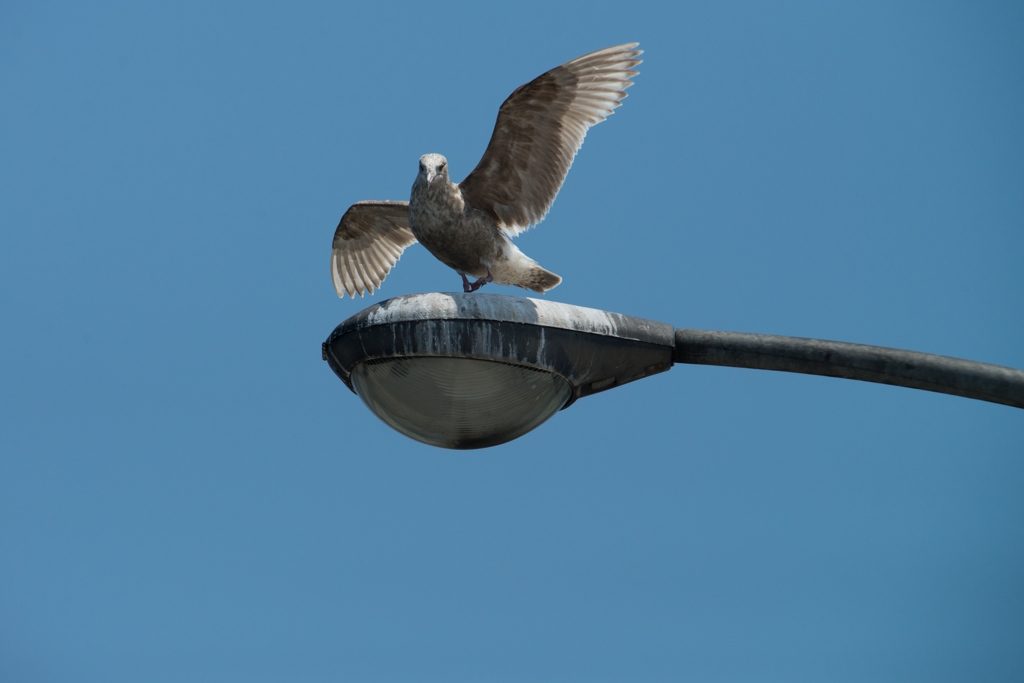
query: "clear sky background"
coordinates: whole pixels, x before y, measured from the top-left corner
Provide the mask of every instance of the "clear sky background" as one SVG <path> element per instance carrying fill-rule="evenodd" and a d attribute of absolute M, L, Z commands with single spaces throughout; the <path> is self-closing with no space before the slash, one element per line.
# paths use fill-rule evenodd
<path fill-rule="evenodd" d="M 665 321 L 677 326 L 793 335 L 894 346 L 1024 368 L 1024 14 L 1019 3 L 864 2 L 860 3 L 280 3 L 3 3 L 0 13 L 0 673 L 2 681 L 1018 681 L 1024 678 L 1024 410 L 894 387 L 749 370 L 685 367 L 583 400 L 517 442 L 480 452 L 449 452 L 417 444 L 382 425 L 321 361 L 320 344 L 340 321 L 374 302 L 409 292 L 459 290 L 459 277 L 417 246 L 409 248 L 376 297 L 338 300 L 329 277 L 330 238 L 343 211 L 358 199 L 407 199 L 421 153 L 443 152 L 457 181 L 473 169 L 488 140 L 499 104 L 514 88 L 564 61 L 607 45 L 640 40 L 646 59 L 623 107 L 590 133 L 547 220 L 516 243 L 565 281 L 547 298 Z"/>

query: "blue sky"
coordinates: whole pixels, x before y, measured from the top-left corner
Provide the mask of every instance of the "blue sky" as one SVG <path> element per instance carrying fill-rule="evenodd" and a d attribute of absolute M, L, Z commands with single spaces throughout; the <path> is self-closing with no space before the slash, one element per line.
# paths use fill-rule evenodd
<path fill-rule="evenodd" d="M 319 4 L 36 2 L 0 6 L 0 641 L 0 678 L 11 681 L 665 681 L 1009 681 L 1024 678 L 1024 411 L 937 394 L 840 380 L 733 369 L 686 367 L 583 400 L 519 441 L 482 452 L 447 452 L 412 442 L 378 422 L 320 361 L 320 344 L 339 321 L 390 295 L 459 289 L 460 279 L 419 247 L 409 248 L 376 297 L 338 300 L 331 285 L 327 258 L 337 219 L 357 199 L 407 199 L 421 153 L 445 153 L 456 181 L 472 170 L 487 142 L 499 104 L 514 88 L 564 61 L 607 45 L 640 40 L 645 62 L 624 106 L 590 133 L 548 218 L 516 244 L 565 281 L 547 298 L 699 328 L 796 335 L 914 349 L 1024 368 L 1024 14 L 1016 3 L 550 3 Z"/>

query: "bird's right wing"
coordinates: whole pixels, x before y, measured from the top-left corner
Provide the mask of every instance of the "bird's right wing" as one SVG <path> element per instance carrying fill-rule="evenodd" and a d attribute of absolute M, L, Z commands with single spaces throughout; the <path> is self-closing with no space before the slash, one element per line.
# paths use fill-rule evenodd
<path fill-rule="evenodd" d="M 408 202 L 388 201 L 363 201 L 352 205 L 342 217 L 334 235 L 331 262 L 331 273 L 334 286 L 339 297 L 344 297 L 346 291 L 353 299 L 357 291 L 361 297 L 366 290 L 372 294 L 380 285 L 400 257 L 405 248 L 416 242 L 410 226 L 408 214 Z"/>

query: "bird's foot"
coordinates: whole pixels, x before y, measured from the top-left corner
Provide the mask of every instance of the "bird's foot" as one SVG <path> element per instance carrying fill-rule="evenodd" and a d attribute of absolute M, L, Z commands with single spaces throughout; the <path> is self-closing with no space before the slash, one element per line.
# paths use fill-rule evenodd
<path fill-rule="evenodd" d="M 493 281 L 493 276 L 488 267 L 486 277 L 483 277 L 470 284 L 463 275 L 464 281 L 464 291 L 470 292 L 478 290 L 484 285 Z M 465 289 L 468 284 L 469 289 Z"/>
<path fill-rule="evenodd" d="M 493 281 L 493 276 L 488 267 L 487 272 L 487 276 L 480 278 L 471 284 L 464 273 L 460 273 L 463 283 L 464 293 L 474 292 L 481 288 L 484 285 Z"/>

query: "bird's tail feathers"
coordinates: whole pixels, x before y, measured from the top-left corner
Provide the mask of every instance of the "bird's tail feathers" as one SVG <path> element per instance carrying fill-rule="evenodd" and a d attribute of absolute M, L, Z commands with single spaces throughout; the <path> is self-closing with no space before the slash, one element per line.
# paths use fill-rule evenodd
<path fill-rule="evenodd" d="M 559 285 L 563 279 L 560 276 L 539 266 L 536 266 L 526 273 L 526 277 L 518 286 L 537 292 L 543 293 Z"/>
<path fill-rule="evenodd" d="M 559 276 L 541 267 L 531 260 L 527 266 L 513 269 L 509 268 L 499 268 L 499 272 L 494 272 L 495 280 L 498 284 L 511 285 L 534 291 L 539 293 L 543 293 L 557 286 L 563 279 Z"/>
<path fill-rule="evenodd" d="M 534 291 L 539 293 L 543 293 L 557 286 L 562 281 L 561 277 L 539 266 L 538 263 L 524 254 L 506 238 L 503 251 L 503 258 L 489 266 L 496 283 L 506 285 L 511 285 Z"/>

